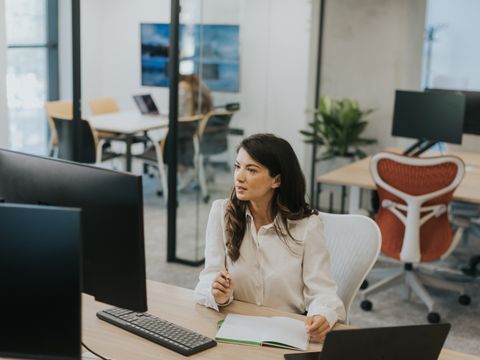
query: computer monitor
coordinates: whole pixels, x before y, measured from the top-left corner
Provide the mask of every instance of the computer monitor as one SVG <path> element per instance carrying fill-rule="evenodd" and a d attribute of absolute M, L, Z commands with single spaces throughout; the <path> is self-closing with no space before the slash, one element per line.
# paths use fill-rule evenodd
<path fill-rule="evenodd" d="M 35 204 L 82 208 L 82 235 L 83 273 L 82 288 L 83 292 L 93 295 L 96 300 L 140 312 L 147 311 L 143 216 L 143 196 L 141 176 L 60 160 L 31 155 L 0 149 L 0 198 L 9 203 Z"/>
<path fill-rule="evenodd" d="M 0 357 L 47 359 L 80 359 L 81 349 L 81 305 L 80 280 L 81 210 L 64 208 L 29 205 L 7 204 L 0 204 L 0 281 L 1 287 L 0 306 L 2 310 L 0 330 Z"/>
<path fill-rule="evenodd" d="M 465 96 L 456 94 L 446 93 L 423 92 L 411 91 L 404 91 L 396 90 L 392 132 L 392 136 L 396 136 L 433 141 L 438 141 L 459 144 L 462 142 L 463 125 L 463 119 L 465 108 Z"/>
<path fill-rule="evenodd" d="M 158 115 L 159 111 L 153 99 L 150 94 L 147 94 L 143 95 L 134 95 L 133 97 L 136 104 L 142 114 L 147 114 Z"/>
<path fill-rule="evenodd" d="M 449 89 L 425 89 L 429 92 L 440 93 L 451 93 L 455 94 L 464 95 L 466 99 L 465 106 L 463 133 L 469 134 L 480 135 L 480 92 L 478 91 L 455 90 Z"/>

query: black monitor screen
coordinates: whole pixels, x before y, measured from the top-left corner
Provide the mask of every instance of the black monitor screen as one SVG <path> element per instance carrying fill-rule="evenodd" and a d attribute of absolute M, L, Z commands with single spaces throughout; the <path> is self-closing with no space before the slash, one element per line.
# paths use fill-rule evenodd
<path fill-rule="evenodd" d="M 13 357 L 43 359 L 79 359 L 81 348 L 81 308 L 80 277 L 81 213 L 80 209 L 73 209 L 28 205 L 0 204 L 0 282 L 1 286 L 0 305 L 2 311 L 0 331 L 0 357 Z"/>
<path fill-rule="evenodd" d="M 465 97 L 459 94 L 406 91 L 400 91 L 396 91 L 392 133 L 393 136 L 397 136 L 410 138 L 461 144 L 463 129 L 463 119 L 465 108 Z"/>
<path fill-rule="evenodd" d="M 463 132 L 469 134 L 480 135 L 480 92 L 476 91 L 457 90 L 439 89 L 426 89 L 430 92 L 441 93 L 451 93 L 463 95 L 466 97 Z"/>
<path fill-rule="evenodd" d="M 115 171 L 82 164 L 24 154 L 0 149 L 0 197 L 8 203 L 38 204 L 82 208 L 83 291 L 94 296 L 97 300 L 117 306 L 137 311 L 147 311 L 146 294 L 143 214 L 143 203 L 142 180 L 140 176 Z"/>

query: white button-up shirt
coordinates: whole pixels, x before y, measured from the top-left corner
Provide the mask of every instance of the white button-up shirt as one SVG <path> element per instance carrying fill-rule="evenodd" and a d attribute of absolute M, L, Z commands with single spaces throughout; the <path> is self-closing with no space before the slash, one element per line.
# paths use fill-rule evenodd
<path fill-rule="evenodd" d="M 201 273 L 194 294 L 196 302 L 218 311 L 218 306 L 212 294 L 212 284 L 221 271 L 226 269 L 235 281 L 234 299 L 242 301 L 302 314 L 307 311 L 307 315 L 323 315 L 332 327 L 337 321 L 346 319 L 344 305 L 336 293 L 337 287 L 330 274 L 330 264 L 329 253 L 325 245 L 323 225 L 318 215 L 312 215 L 301 220 L 293 221 L 288 220 L 289 229 L 292 235 L 299 243 L 295 243 L 287 234 L 287 244 L 277 235 L 273 224 L 264 225 L 257 231 L 251 214 L 247 208 L 246 218 L 247 224 L 245 234 L 240 249 L 240 257 L 234 262 L 228 257 L 226 246 L 227 237 L 224 217 L 227 200 L 218 200 L 213 203 L 209 216 L 206 233 L 205 268 Z"/>

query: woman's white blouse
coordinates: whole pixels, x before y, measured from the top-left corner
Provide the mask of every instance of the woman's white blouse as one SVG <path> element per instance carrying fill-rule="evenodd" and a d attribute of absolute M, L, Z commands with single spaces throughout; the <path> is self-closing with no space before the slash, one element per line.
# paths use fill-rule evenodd
<path fill-rule="evenodd" d="M 337 286 L 330 274 L 330 264 L 329 253 L 325 244 L 323 226 L 319 216 L 315 215 L 296 221 L 288 221 L 290 232 L 299 244 L 287 237 L 287 244 L 278 236 L 272 224 L 264 225 L 257 231 L 249 210 L 246 214 L 247 227 L 240 249 L 240 258 L 234 263 L 227 257 L 225 223 L 224 217 L 227 200 L 216 200 L 213 204 L 209 216 L 206 233 L 205 268 L 201 273 L 194 294 L 196 302 L 218 311 L 218 306 L 211 292 L 213 282 L 221 271 L 227 269 L 235 281 L 234 298 L 241 301 L 301 314 L 308 310 L 308 315 L 323 315 L 331 326 L 345 319 L 345 307 L 336 292 Z"/>

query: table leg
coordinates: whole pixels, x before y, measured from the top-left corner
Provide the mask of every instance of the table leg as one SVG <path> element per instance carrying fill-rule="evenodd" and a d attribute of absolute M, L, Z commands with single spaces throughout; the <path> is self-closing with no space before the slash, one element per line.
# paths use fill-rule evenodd
<path fill-rule="evenodd" d="M 360 188 L 356 186 L 350 186 L 349 197 L 349 204 L 348 213 L 351 214 L 356 214 L 360 208 Z"/>
<path fill-rule="evenodd" d="M 315 201 L 314 207 L 317 209 L 321 208 L 320 207 L 320 197 L 319 199 L 321 192 L 321 183 L 319 182 L 317 182 L 317 186 L 316 190 Z"/>
<path fill-rule="evenodd" d="M 127 134 L 126 137 L 126 170 L 127 172 L 131 172 L 132 162 L 132 155 L 131 151 L 132 139 L 133 136 L 131 134 Z"/>

